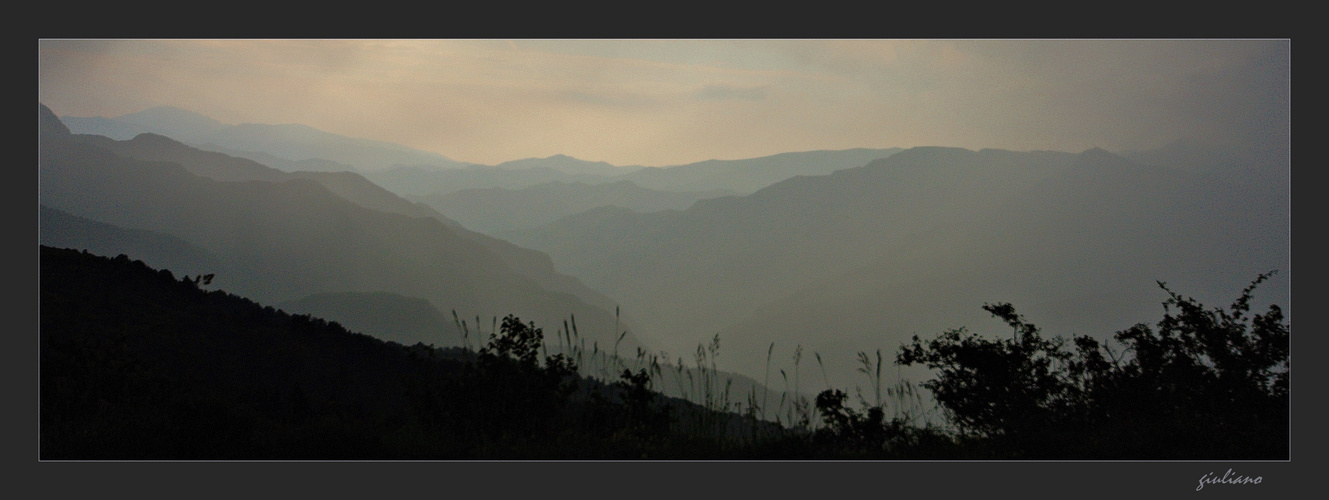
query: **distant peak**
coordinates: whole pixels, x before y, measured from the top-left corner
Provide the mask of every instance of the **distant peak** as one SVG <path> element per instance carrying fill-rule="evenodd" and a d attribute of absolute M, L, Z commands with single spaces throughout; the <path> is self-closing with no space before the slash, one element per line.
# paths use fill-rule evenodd
<path fill-rule="evenodd" d="M 917 161 L 955 161 L 960 158 L 971 158 L 979 153 L 968 149 L 953 147 L 929 146 L 921 146 L 919 147 L 913 147 L 886 158 L 893 163 L 901 163 Z"/>
<path fill-rule="evenodd" d="M 1095 147 L 1084 151 L 1077 157 L 1076 162 L 1077 165 L 1099 168 L 1108 166 L 1117 167 L 1132 167 L 1139 166 L 1130 160 L 1122 156 L 1104 149 Z"/>
<path fill-rule="evenodd" d="M 177 144 L 180 142 L 164 135 L 148 132 L 137 134 L 132 140 L 133 142 L 155 144 L 163 143 L 166 144 Z"/>

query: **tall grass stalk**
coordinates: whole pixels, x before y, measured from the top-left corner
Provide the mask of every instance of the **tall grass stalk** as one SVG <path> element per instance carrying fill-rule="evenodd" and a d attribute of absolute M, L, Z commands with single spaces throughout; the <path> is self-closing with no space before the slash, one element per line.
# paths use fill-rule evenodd
<path fill-rule="evenodd" d="M 815 356 L 823 376 L 823 380 L 827 390 L 832 390 L 828 380 L 822 359 L 819 353 L 814 351 Z"/>
<path fill-rule="evenodd" d="M 618 349 L 621 342 L 625 337 L 628 330 L 624 330 L 620 333 L 618 333 L 620 318 L 620 311 L 619 306 L 615 306 L 615 315 L 614 328 L 610 333 L 617 334 L 617 338 L 614 344 L 613 360 L 619 361 Z M 615 368 L 621 367 L 621 362 L 619 366 Z"/>
<path fill-rule="evenodd" d="M 864 373 L 873 389 L 875 398 L 874 400 L 875 406 L 882 406 L 881 387 L 881 376 L 882 354 L 880 348 L 876 352 L 876 361 L 875 368 L 865 351 L 859 351 L 857 354 L 860 366 L 857 371 Z M 863 400 L 864 406 L 868 406 L 864 397 L 863 399 L 860 389 L 859 398 Z"/>
<path fill-rule="evenodd" d="M 680 396 L 686 400 L 691 401 L 691 393 L 687 390 L 683 384 L 683 378 L 685 366 L 681 357 L 679 357 L 676 366 L 677 373 L 676 378 L 676 383 L 678 384 Z M 691 378 L 690 372 L 688 375 L 689 379 Z"/>
<path fill-rule="evenodd" d="M 464 321 L 460 320 L 458 315 L 455 309 L 453 309 L 452 314 L 454 319 L 454 323 L 462 336 L 463 346 L 467 351 L 471 351 L 472 349 L 469 342 L 469 333 Z"/>
<path fill-rule="evenodd" d="M 781 394 L 780 405 L 776 412 L 776 421 L 782 425 L 782 414 L 785 410 L 785 405 L 790 389 L 788 377 L 784 369 L 779 369 L 784 386 L 784 389 Z M 792 414 L 790 414 L 791 419 L 789 420 L 792 426 Z"/>
<path fill-rule="evenodd" d="M 772 342 L 768 348 L 768 356 L 767 356 L 765 372 L 763 382 L 763 395 L 761 407 L 761 419 L 765 421 L 765 413 L 767 402 L 767 398 L 769 382 L 769 377 L 770 365 L 774 347 L 774 342 Z"/>

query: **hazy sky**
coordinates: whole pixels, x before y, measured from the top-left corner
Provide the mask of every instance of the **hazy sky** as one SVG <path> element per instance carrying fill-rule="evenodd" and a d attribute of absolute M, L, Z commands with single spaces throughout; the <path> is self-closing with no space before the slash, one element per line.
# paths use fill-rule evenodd
<path fill-rule="evenodd" d="M 623 165 L 665 166 L 709 159 L 741 159 L 790 151 L 939 145 L 972 148 L 1079 151 L 1096 146 L 1116 151 L 1156 148 L 1183 136 L 1225 141 L 1288 140 L 1290 105 L 1290 40 L 388 40 L 41 40 L 38 45 L 38 98 L 58 115 L 111 117 L 163 104 L 195 111 L 228 123 L 300 123 L 338 134 L 396 142 L 459 160 L 486 164 L 559 154 Z"/>

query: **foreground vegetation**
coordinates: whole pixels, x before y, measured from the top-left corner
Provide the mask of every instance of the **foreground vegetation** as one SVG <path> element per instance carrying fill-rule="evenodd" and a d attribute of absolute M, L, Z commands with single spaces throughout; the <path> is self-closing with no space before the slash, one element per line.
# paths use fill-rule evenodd
<path fill-rule="evenodd" d="M 457 348 L 386 343 L 309 315 L 292 315 L 207 287 L 207 277 L 177 277 L 121 256 L 113 260 L 75 251 L 41 247 L 41 458 L 48 460 L 168 460 L 591 459 L 811 460 L 826 459 L 1287 459 L 1288 451 L 1289 330 L 1278 307 L 1248 317 L 1251 292 L 1266 276 L 1259 276 L 1228 309 L 1210 309 L 1168 290 L 1167 312 L 1155 329 L 1142 324 L 1117 334 L 1113 344 L 1086 338 L 1045 338 L 1007 303 L 984 306 L 1014 329 L 1011 338 L 994 339 L 958 330 L 902 346 L 894 361 L 934 368 L 937 378 L 924 384 L 947 420 L 939 425 L 918 417 L 919 394 L 907 382 L 884 388 L 880 378 L 883 357 L 860 354 L 861 371 L 873 381 L 874 401 L 827 389 L 810 401 L 782 392 L 779 402 L 751 393 L 737 412 L 715 366 L 720 340 L 698 348 L 695 367 L 669 366 L 638 351 L 636 359 L 577 344 L 574 320 L 549 340 L 539 326 L 509 315 L 487 333 L 474 332 L 482 346 Z M 687 399 L 667 397 L 658 391 L 670 372 Z"/>

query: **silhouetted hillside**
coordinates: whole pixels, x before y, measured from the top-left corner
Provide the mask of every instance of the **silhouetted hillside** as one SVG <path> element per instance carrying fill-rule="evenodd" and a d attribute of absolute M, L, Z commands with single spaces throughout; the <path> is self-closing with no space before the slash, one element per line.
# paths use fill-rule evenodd
<path fill-rule="evenodd" d="M 460 362 L 439 360 L 433 351 L 406 348 L 350 332 L 335 324 L 307 316 L 293 316 L 223 292 L 206 290 L 188 279 L 121 257 L 110 259 L 76 251 L 41 247 L 41 458 L 50 459 L 254 459 L 273 458 L 380 457 L 397 447 L 391 426 L 411 409 L 403 382 L 461 370 Z"/>
<path fill-rule="evenodd" d="M 671 367 L 652 364 L 596 380 L 574 376 L 585 352 L 548 355 L 542 328 L 509 315 L 476 351 L 384 342 L 310 315 L 291 314 L 212 288 L 211 275 L 178 277 L 122 255 L 112 258 L 40 245 L 40 455 L 43 460 L 156 460 L 649 459 L 1283 459 L 1288 453 L 1289 328 L 1277 306 L 1251 312 L 1250 292 L 1270 275 L 1260 275 L 1225 312 L 1171 292 L 1157 333 L 1143 322 L 1114 336 L 1129 352 L 1121 357 L 1088 336 L 1074 338 L 1074 352 L 1064 338 L 1045 338 L 1007 303 L 982 307 L 1016 331 L 993 338 L 954 328 L 931 340 L 915 339 L 897 351 L 899 364 L 925 364 L 945 370 L 923 386 L 937 394 L 955 431 L 917 420 L 913 385 L 872 386 L 856 406 L 842 390 L 827 388 L 793 420 L 777 425 L 756 420 L 774 401 L 733 393 L 714 368 L 719 343 L 699 349 L 696 368 L 687 372 L 699 405 L 658 394 Z M 880 355 L 867 376 L 882 382 Z"/>
<path fill-rule="evenodd" d="M 381 341 L 316 317 L 289 314 L 219 290 L 212 290 L 206 276 L 177 276 L 122 256 L 113 258 L 42 246 L 40 252 L 41 459 L 46 460 L 215 460 L 590 459 L 790 457 L 801 448 L 767 450 L 725 435 L 724 428 L 743 422 L 740 416 L 713 412 L 650 392 L 645 379 L 608 384 L 575 377 L 566 357 L 554 356 L 536 360 L 538 346 L 545 341 L 539 328 L 510 316 L 479 351 L 443 350 Z"/>

